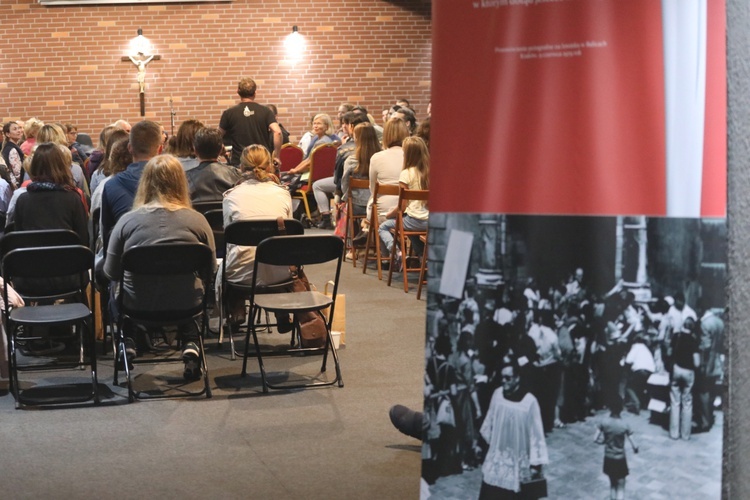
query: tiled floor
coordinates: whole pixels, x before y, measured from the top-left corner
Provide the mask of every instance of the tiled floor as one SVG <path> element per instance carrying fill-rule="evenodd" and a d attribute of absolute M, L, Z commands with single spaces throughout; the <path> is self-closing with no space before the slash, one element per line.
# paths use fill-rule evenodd
<path fill-rule="evenodd" d="M 662 499 L 719 499 L 721 491 L 722 430 L 723 416 L 721 412 L 716 412 L 716 424 L 710 432 L 693 435 L 689 441 L 673 441 L 662 427 L 649 423 L 649 412 L 643 411 L 639 417 L 624 411 L 623 418 L 627 420 L 634 432 L 633 438 L 640 449 L 637 455 L 627 448 L 627 458 L 630 471 L 625 489 L 626 498 L 655 500 Z M 596 417 L 589 417 L 586 422 L 570 424 L 564 429 L 557 429 L 547 437 L 550 463 L 545 471 L 550 499 L 609 499 L 609 480 L 601 471 L 603 460 L 603 447 L 594 443 Z M 430 489 L 432 499 L 476 499 L 481 482 L 481 471 L 477 469 L 462 474 L 440 478 Z"/>

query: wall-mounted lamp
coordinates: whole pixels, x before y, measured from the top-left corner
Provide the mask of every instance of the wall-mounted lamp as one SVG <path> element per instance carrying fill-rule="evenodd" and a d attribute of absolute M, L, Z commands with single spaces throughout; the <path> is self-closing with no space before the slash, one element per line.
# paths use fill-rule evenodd
<path fill-rule="evenodd" d="M 130 50 L 129 55 L 134 57 L 140 55 L 147 57 L 151 55 L 152 48 L 149 39 L 143 36 L 143 32 L 141 28 L 138 28 L 137 32 L 137 36 L 131 40 L 130 45 Z"/>
<path fill-rule="evenodd" d="M 305 39 L 299 32 L 298 26 L 294 25 L 292 31 L 292 33 L 287 36 L 284 41 L 284 45 L 287 57 L 290 61 L 295 62 L 301 59 L 305 49 Z"/>

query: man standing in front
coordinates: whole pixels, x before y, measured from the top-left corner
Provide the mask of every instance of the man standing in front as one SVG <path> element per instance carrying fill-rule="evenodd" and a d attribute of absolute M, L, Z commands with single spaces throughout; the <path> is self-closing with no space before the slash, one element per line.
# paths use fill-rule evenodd
<path fill-rule="evenodd" d="M 240 103 L 224 111 L 220 119 L 219 128 L 224 135 L 224 144 L 232 147 L 231 165 L 239 166 L 242 150 L 247 146 L 253 144 L 263 145 L 273 152 L 273 157 L 278 159 L 282 141 L 282 132 L 276 120 L 274 113 L 266 107 L 255 102 L 255 97 L 257 86 L 253 79 L 245 78 L 239 81 L 237 92 L 240 97 Z M 273 142 L 270 143 L 269 131 L 273 132 Z"/>

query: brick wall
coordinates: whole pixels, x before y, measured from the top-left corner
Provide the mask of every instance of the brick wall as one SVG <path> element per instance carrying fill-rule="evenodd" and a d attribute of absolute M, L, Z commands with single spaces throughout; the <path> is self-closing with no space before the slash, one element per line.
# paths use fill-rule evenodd
<path fill-rule="evenodd" d="M 169 130 L 169 98 L 173 98 L 177 127 L 182 120 L 193 118 L 217 127 L 222 110 L 237 102 L 236 85 L 240 77 L 251 76 L 258 82 L 257 102 L 279 106 L 279 120 L 293 135 L 300 136 L 310 115 L 320 111 L 334 115 L 339 104 L 346 101 L 365 105 L 378 121 L 382 109 L 393 104 L 396 97 L 408 97 L 421 118 L 430 99 L 431 40 L 430 0 L 349 0 L 331 1 L 235 0 L 231 3 L 43 7 L 34 0 L 0 0 L 0 32 L 4 46 L 0 63 L 0 115 L 4 121 L 35 116 L 45 121 L 74 122 L 81 131 L 97 136 L 103 126 L 120 118 L 135 122 L 140 116 L 136 65 L 121 60 L 127 53 L 129 42 L 140 26 L 162 59 L 148 63 L 146 81 L 146 117 L 160 122 Z M 296 24 L 307 41 L 305 59 L 295 64 L 286 61 L 283 41 Z"/>

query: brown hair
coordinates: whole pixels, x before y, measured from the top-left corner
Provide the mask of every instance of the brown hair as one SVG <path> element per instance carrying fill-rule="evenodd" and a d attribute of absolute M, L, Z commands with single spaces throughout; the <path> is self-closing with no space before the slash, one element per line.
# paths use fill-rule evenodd
<path fill-rule="evenodd" d="M 161 127 L 158 123 L 152 121 L 144 120 L 132 126 L 130 133 L 130 141 L 131 151 L 134 157 L 141 157 L 145 156 L 152 157 L 157 155 L 163 142 L 163 137 Z"/>
<path fill-rule="evenodd" d="M 354 158 L 359 162 L 353 173 L 360 175 L 369 175 L 370 160 L 373 155 L 381 150 L 375 129 L 369 122 L 364 122 L 355 126 L 353 133 L 356 147 L 355 146 Z"/>
<path fill-rule="evenodd" d="M 108 157 L 107 168 L 102 172 L 107 176 L 113 175 L 125 170 L 133 161 L 132 155 L 128 148 L 129 144 L 129 137 L 126 132 L 124 137 L 118 140 L 111 141 L 111 150 Z"/>
<path fill-rule="evenodd" d="M 396 146 L 401 146 L 404 139 L 410 136 L 410 133 L 405 121 L 397 117 L 389 119 L 384 128 L 382 141 L 385 149 Z"/>
<path fill-rule="evenodd" d="M 34 182 L 49 182 L 75 189 L 75 185 L 70 167 L 72 161 L 71 152 L 66 146 L 51 142 L 46 142 L 39 144 L 36 148 L 29 169 L 29 174 Z"/>
<path fill-rule="evenodd" d="M 200 129 L 205 128 L 205 126 L 202 122 L 192 119 L 185 121 L 180 125 L 176 134 L 174 137 L 174 142 L 170 141 L 169 152 L 175 156 L 184 158 L 187 157 L 194 156 L 194 141 L 196 134 Z"/>
<path fill-rule="evenodd" d="M 429 190 L 430 155 L 426 144 L 422 138 L 418 137 L 407 137 L 403 142 L 404 161 L 403 170 L 414 167 L 419 175 L 420 189 L 425 190 Z"/>
<path fill-rule="evenodd" d="M 110 160 L 112 148 L 116 142 L 129 138 L 129 134 L 124 129 L 114 128 L 108 136 L 106 142 L 106 149 L 102 160 L 97 170 L 102 172 L 106 176 L 112 175 L 111 158 Z"/>
<path fill-rule="evenodd" d="M 252 177 L 261 182 L 272 181 L 277 183 L 275 175 L 269 173 L 268 169 L 272 164 L 272 158 L 267 148 L 261 145 L 253 144 L 245 148 L 242 152 L 240 160 L 240 169 L 243 175 L 249 174 Z"/>
<path fill-rule="evenodd" d="M 147 162 L 140 179 L 133 204 L 134 209 L 153 203 L 158 204 L 169 210 L 177 210 L 183 208 L 191 208 L 191 203 L 188 188 L 187 179 L 181 164 L 177 158 L 169 154 L 157 155 Z"/>
<path fill-rule="evenodd" d="M 256 82 L 251 78 L 244 78 L 239 81 L 237 93 L 242 98 L 254 98 L 257 88 Z"/>

